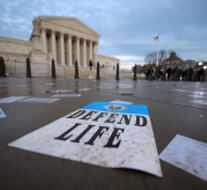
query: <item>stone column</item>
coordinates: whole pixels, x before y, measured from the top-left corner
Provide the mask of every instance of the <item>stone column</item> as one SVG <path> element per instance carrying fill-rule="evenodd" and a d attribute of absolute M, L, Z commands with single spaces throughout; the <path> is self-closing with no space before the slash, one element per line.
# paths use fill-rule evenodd
<path fill-rule="evenodd" d="M 92 56 L 92 41 L 89 41 L 89 62 L 91 60 L 93 63 Z"/>
<path fill-rule="evenodd" d="M 97 63 L 98 59 L 97 61 L 98 57 L 98 42 L 95 42 L 95 50 L 94 59 L 94 63 L 97 64 Z"/>
<path fill-rule="evenodd" d="M 79 66 L 80 64 L 80 40 L 77 36 L 76 39 L 76 59 L 78 63 Z"/>
<path fill-rule="evenodd" d="M 83 66 L 86 67 L 87 67 L 87 62 L 86 49 L 86 41 L 87 40 L 83 39 Z"/>
<path fill-rule="evenodd" d="M 65 65 L 65 54 L 64 41 L 64 34 L 62 33 L 60 33 L 60 55 L 61 65 Z"/>
<path fill-rule="evenodd" d="M 68 50 L 67 54 L 68 58 L 67 56 L 68 64 L 70 66 L 72 66 L 72 42 L 71 35 L 68 35 Z"/>
<path fill-rule="evenodd" d="M 55 31 L 52 31 L 52 44 L 51 42 L 52 48 L 52 54 L 54 58 L 56 64 L 57 64 L 57 60 L 56 47 L 56 35 L 55 37 L 56 33 Z"/>
<path fill-rule="evenodd" d="M 45 53 L 47 53 L 47 46 L 46 35 L 46 31 L 43 27 L 41 33 L 42 44 L 42 48 Z"/>

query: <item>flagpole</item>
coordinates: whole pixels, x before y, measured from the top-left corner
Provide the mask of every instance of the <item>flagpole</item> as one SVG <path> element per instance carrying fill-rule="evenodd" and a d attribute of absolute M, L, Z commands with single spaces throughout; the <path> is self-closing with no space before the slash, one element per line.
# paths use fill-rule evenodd
<path fill-rule="evenodd" d="M 157 54 L 156 65 L 160 64 L 159 63 L 158 58 L 159 46 L 159 39 L 158 37 L 157 44 Z"/>
<path fill-rule="evenodd" d="M 160 35 L 156 36 L 153 38 L 157 43 L 157 52 L 156 55 L 157 53 L 156 60 L 156 65 L 160 64 L 159 63 L 158 57 L 159 49 L 159 36 Z"/>

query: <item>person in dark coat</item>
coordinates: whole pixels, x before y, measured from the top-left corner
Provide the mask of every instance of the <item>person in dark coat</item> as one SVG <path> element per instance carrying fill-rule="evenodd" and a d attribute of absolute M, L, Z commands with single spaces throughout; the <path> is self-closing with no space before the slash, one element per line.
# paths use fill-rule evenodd
<path fill-rule="evenodd" d="M 149 77 L 150 69 L 148 69 L 145 71 L 146 79 L 147 80 L 149 80 Z"/>
<path fill-rule="evenodd" d="M 181 80 L 186 81 L 186 75 L 187 71 L 185 69 L 183 72 L 183 79 Z"/>
<path fill-rule="evenodd" d="M 1 55 L 0 60 L 0 77 L 6 77 L 6 68 L 4 60 L 4 59 Z"/>
<path fill-rule="evenodd" d="M 183 70 L 181 69 L 180 68 L 178 72 L 179 72 L 178 80 L 183 80 Z"/>
<path fill-rule="evenodd" d="M 205 78 L 205 69 L 204 71 L 203 67 L 199 70 L 200 74 L 200 80 L 198 81 L 204 82 Z"/>
<path fill-rule="evenodd" d="M 173 81 L 178 81 L 178 79 L 179 73 L 177 72 L 179 72 L 177 67 L 176 66 L 173 70 Z"/>
<path fill-rule="evenodd" d="M 166 72 L 167 72 L 167 78 L 169 82 L 172 72 L 172 69 L 169 67 Z"/>
<path fill-rule="evenodd" d="M 189 81 L 193 81 L 193 70 L 190 66 L 189 71 Z"/>

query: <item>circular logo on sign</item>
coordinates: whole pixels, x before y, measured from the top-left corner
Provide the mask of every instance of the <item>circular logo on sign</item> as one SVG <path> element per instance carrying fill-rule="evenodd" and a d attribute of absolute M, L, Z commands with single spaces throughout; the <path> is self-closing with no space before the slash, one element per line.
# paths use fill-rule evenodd
<path fill-rule="evenodd" d="M 103 107 L 111 111 L 119 111 L 127 109 L 127 108 L 121 105 L 110 105 Z"/>

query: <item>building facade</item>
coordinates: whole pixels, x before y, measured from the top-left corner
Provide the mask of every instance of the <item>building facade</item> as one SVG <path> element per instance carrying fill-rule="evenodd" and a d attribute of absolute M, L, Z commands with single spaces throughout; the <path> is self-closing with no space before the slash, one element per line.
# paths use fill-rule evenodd
<path fill-rule="evenodd" d="M 104 69 L 102 71 L 103 78 L 108 78 L 104 76 L 107 72 L 107 77 L 109 70 L 112 77 L 115 72 L 116 71 L 110 68 L 114 68 L 116 64 L 120 62 L 120 60 L 115 58 L 101 55 L 98 55 L 98 44 L 100 35 L 76 18 L 70 17 L 58 17 L 38 16 L 33 21 L 33 25 L 34 27 L 29 41 L 20 40 L 3 37 L 0 37 L 0 56 L 4 57 L 8 74 L 14 76 L 24 75 L 26 71 L 26 58 L 30 58 L 31 64 L 32 75 L 39 77 L 51 77 L 51 63 L 53 59 L 55 62 L 57 76 L 70 77 L 74 77 L 74 64 L 77 60 L 79 67 L 80 77 L 85 78 L 95 75 L 95 70 L 98 60 L 100 65 L 104 65 Z M 89 62 L 93 62 L 92 71 L 89 67 Z"/>

